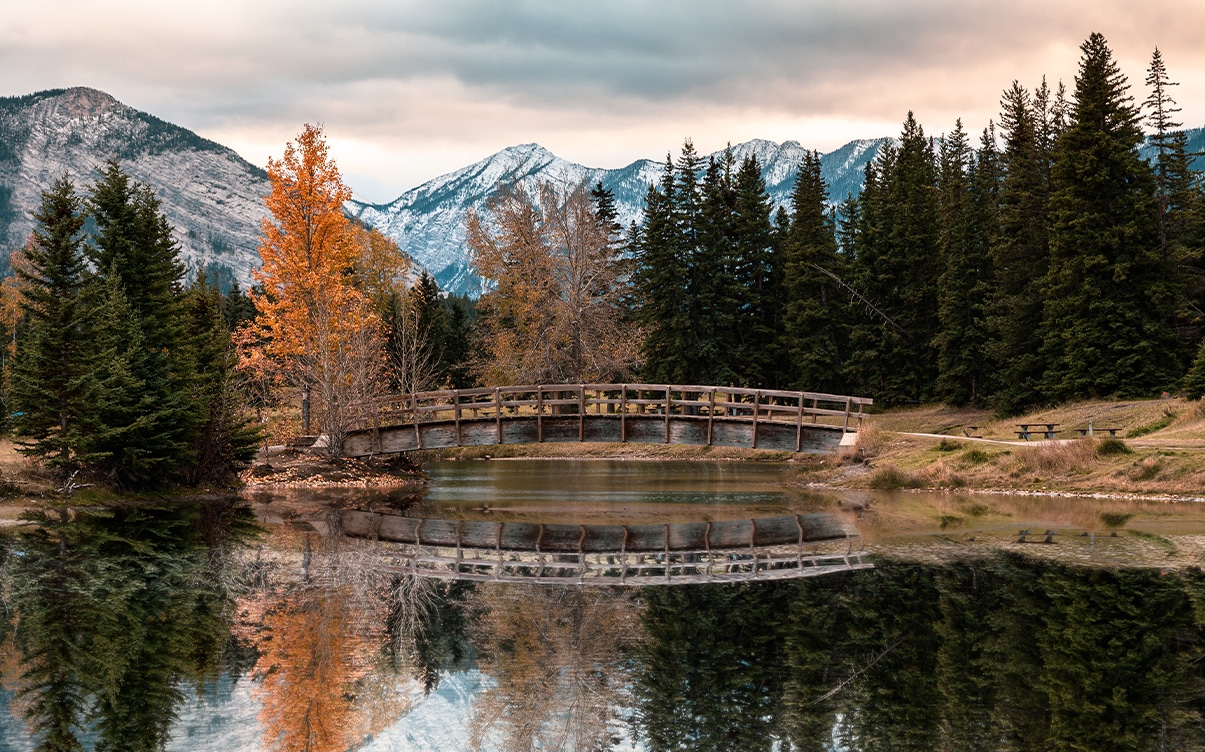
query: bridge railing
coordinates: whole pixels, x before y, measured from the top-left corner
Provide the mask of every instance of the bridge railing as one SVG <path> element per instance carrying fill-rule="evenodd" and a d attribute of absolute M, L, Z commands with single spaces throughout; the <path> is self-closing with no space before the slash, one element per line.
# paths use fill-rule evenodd
<path fill-rule="evenodd" d="M 527 416 L 574 415 L 619 415 L 693 416 L 746 422 L 807 423 L 839 426 L 846 431 L 859 430 L 866 406 L 874 404 L 871 398 L 811 392 L 696 385 L 634 384 L 584 384 L 528 385 L 430 391 L 386 397 L 359 405 L 356 429 L 367 429 L 434 421 L 459 421 Z"/>

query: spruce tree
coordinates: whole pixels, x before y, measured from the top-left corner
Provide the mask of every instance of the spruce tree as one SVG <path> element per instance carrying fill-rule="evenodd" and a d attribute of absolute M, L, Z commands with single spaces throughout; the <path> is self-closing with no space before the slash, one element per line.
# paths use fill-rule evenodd
<path fill-rule="evenodd" d="M 840 275 L 840 261 L 833 219 L 828 210 L 827 187 L 821 173 L 819 154 L 814 151 L 805 154 L 799 166 L 791 198 L 791 214 L 782 249 L 785 314 L 782 331 L 783 349 L 788 355 L 790 372 L 788 382 L 794 388 L 810 391 L 837 393 L 843 388 L 842 367 L 844 313 L 835 281 L 822 270 Z M 850 197 L 844 209 L 847 213 L 855 210 Z"/>
<path fill-rule="evenodd" d="M 1157 209 L 1152 171 L 1137 153 L 1143 137 L 1124 75 L 1120 72 L 1103 36 L 1095 32 L 1083 45 L 1071 122 L 1058 141 L 1052 173 L 1050 251 L 1050 266 L 1041 290 L 1045 303 L 1042 353 L 1048 366 L 1042 382 L 1046 397 L 1058 400 L 1109 395 L 1138 396 L 1170 384 L 1179 372 L 1177 344 L 1156 301 L 1161 275 Z"/>
<path fill-rule="evenodd" d="M 41 206 L 33 215 L 37 224 L 31 244 L 25 250 L 30 265 L 17 271 L 25 284 L 23 310 L 25 323 L 13 368 L 14 427 L 22 442 L 21 450 L 65 472 L 90 459 L 83 447 L 89 434 L 95 430 L 95 382 L 92 376 L 92 321 L 82 294 L 88 277 L 82 250 L 82 230 L 85 220 L 72 183 L 66 176 L 57 179 L 50 190 L 43 192 Z"/>
<path fill-rule="evenodd" d="M 1205 341 L 1202 342 L 1184 380 L 1183 387 L 1185 399 L 1198 400 L 1205 396 Z"/>
<path fill-rule="evenodd" d="M 962 123 L 958 119 L 955 129 L 942 142 L 940 150 L 939 195 L 941 271 L 938 296 L 939 333 L 934 342 L 938 349 L 938 394 L 944 400 L 957 406 L 972 403 L 979 399 L 983 384 L 983 367 L 985 335 L 982 329 L 986 258 L 976 241 L 974 222 L 976 218 L 970 186 L 974 180 L 973 157 Z"/>
<path fill-rule="evenodd" d="M 651 187 L 647 193 L 645 216 L 635 244 L 636 267 L 635 282 L 639 303 L 637 319 L 644 328 L 645 336 L 642 345 L 643 377 L 650 382 L 683 383 L 688 381 L 690 322 L 687 310 L 686 285 L 688 267 L 679 252 L 679 225 L 674 214 L 673 196 L 676 177 L 672 160 L 668 155 L 660 183 Z"/>
<path fill-rule="evenodd" d="M 689 382 L 694 383 L 717 384 L 742 384 L 741 363 L 737 345 L 739 335 L 738 308 L 741 303 L 741 294 L 735 277 L 733 215 L 736 199 L 732 170 L 734 159 L 729 148 L 720 159 L 710 159 L 700 187 L 701 194 L 697 243 L 689 256 L 689 314 L 694 344 L 690 356 Z"/>
<path fill-rule="evenodd" d="M 203 419 L 191 439 L 193 461 L 181 468 L 183 481 L 191 485 L 206 483 L 228 484 L 237 478 L 237 473 L 253 461 L 261 435 L 260 429 L 244 416 L 244 399 L 237 385 L 235 369 L 236 359 L 228 326 L 222 312 L 222 297 L 217 287 L 210 284 L 205 273 L 201 272 L 185 292 L 185 309 L 188 324 L 187 341 L 197 376 L 192 397 L 203 407 Z"/>
<path fill-rule="evenodd" d="M 868 171 L 863 194 L 852 285 L 874 309 L 854 326 L 848 363 L 851 381 L 887 405 L 933 399 L 937 376 L 936 353 L 932 345 L 938 331 L 937 296 L 938 262 L 938 231 L 936 169 L 932 145 L 910 112 L 903 128 L 898 147 L 884 147 Z"/>
<path fill-rule="evenodd" d="M 761 167 L 755 156 L 751 155 L 742 161 L 736 176 L 732 219 L 733 257 L 732 276 L 739 302 L 735 318 L 737 338 L 730 343 L 736 345 L 738 383 L 744 386 L 781 387 L 780 364 L 783 358 L 779 350 L 781 321 L 781 279 L 780 257 L 775 252 L 776 240 L 772 218 L 773 207 L 761 175 Z"/>
<path fill-rule="evenodd" d="M 88 252 L 100 278 L 96 291 L 101 305 L 114 326 L 129 336 L 109 340 L 100 350 L 108 365 L 101 370 L 122 390 L 135 390 L 110 397 L 106 430 L 95 438 L 110 456 L 104 467 L 114 483 L 134 485 L 153 485 L 167 482 L 192 461 L 192 441 L 204 418 L 205 406 L 197 397 L 196 363 L 186 335 L 187 324 L 181 286 L 183 271 L 172 232 L 150 188 L 130 180 L 115 162 L 109 162 L 101 171 L 88 202 L 98 229 Z"/>
<path fill-rule="evenodd" d="M 1004 177 L 999 190 L 998 232 L 991 237 L 991 259 L 995 284 L 987 306 L 986 319 L 991 338 L 987 354 L 996 378 L 991 403 L 1003 413 L 1015 413 L 1041 400 L 1040 384 L 1048 366 L 1042 354 L 1041 324 L 1045 305 L 1037 289 L 1049 266 L 1049 227 L 1050 177 L 1053 143 L 1061 126 L 1061 116 L 1049 105 L 1045 83 L 1034 97 L 1015 80 L 1001 98 L 1001 127 L 1004 147 L 1000 157 Z"/>

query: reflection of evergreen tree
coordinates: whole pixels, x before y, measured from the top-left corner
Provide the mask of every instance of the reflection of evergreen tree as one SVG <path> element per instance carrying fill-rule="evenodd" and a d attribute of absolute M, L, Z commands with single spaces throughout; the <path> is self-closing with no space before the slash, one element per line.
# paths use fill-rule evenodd
<path fill-rule="evenodd" d="M 940 706 L 940 692 L 935 676 L 938 642 L 934 627 L 940 613 L 933 568 L 923 567 L 882 567 L 871 576 L 857 578 L 858 587 L 857 597 L 848 599 L 850 619 L 847 651 L 851 661 L 850 669 L 864 671 L 846 691 L 855 704 L 847 709 L 842 730 L 848 743 L 858 742 L 867 751 L 931 750 L 937 728 L 937 714 L 932 711 Z"/>
<path fill-rule="evenodd" d="M 410 642 L 413 655 L 415 675 L 428 695 L 438 688 L 441 673 L 459 665 L 472 656 L 473 649 L 466 631 L 467 624 L 463 607 L 465 596 L 474 589 L 475 584 L 467 582 L 451 582 L 436 591 L 431 603 L 418 614 L 417 627 L 412 635 L 399 634 L 407 621 L 402 610 L 413 607 L 400 601 L 394 605 L 389 617 L 389 627 L 396 646 L 400 636 Z"/>
<path fill-rule="evenodd" d="M 884 750 L 1048 752 L 1052 750 L 1196 750 L 1205 745 L 1205 668 L 1198 659 L 1205 644 L 1205 575 L 1166 576 L 1144 570 L 1101 571 L 1053 565 L 1011 554 L 982 562 L 939 566 L 879 562 L 876 570 L 785 584 L 655 589 L 646 593 L 646 640 L 637 652 L 634 725 L 650 749 L 765 749 L 870 751 Z"/>
<path fill-rule="evenodd" d="M 829 579 L 808 579 L 797 584 L 790 608 L 790 614 L 784 642 L 787 675 L 785 679 L 782 726 L 793 748 L 802 752 L 821 752 L 829 749 L 839 707 L 841 682 L 847 679 L 843 668 L 848 658 L 843 647 L 848 643 L 848 614 L 844 607 L 842 595 L 843 589 L 853 585 L 854 576 L 842 576 Z"/>
<path fill-rule="evenodd" d="M 1051 709 L 1049 740 L 1052 749 L 1133 750 L 1156 749 L 1169 717 L 1168 703 L 1186 684 L 1186 657 L 1175 644 L 1192 622 L 1190 605 L 1181 585 L 1150 571 L 1068 571 L 1055 569 L 1042 578 L 1050 605 L 1040 642 L 1044 659 L 1042 683 L 1048 692 Z"/>
<path fill-rule="evenodd" d="M 121 508 L 100 512 L 35 516 L 38 528 L 21 536 L 13 567 L 13 606 L 18 616 L 17 639 L 24 655 L 23 693 L 30 698 L 29 718 L 43 750 L 80 750 L 79 733 L 86 724 L 94 727 L 97 737 L 96 750 L 162 750 L 183 694 L 182 681 L 199 681 L 217 675 L 219 654 L 226 642 L 224 598 L 211 569 L 206 549 L 200 543 L 200 509 L 190 504 L 169 509 Z"/>
<path fill-rule="evenodd" d="M 709 585 L 650 589 L 645 595 L 646 642 L 638 649 L 639 663 L 634 691 L 638 704 L 634 719 L 637 732 L 652 750 L 771 750 L 780 706 L 781 683 L 774 667 L 780 664 L 782 628 L 788 605 L 786 586 Z"/>

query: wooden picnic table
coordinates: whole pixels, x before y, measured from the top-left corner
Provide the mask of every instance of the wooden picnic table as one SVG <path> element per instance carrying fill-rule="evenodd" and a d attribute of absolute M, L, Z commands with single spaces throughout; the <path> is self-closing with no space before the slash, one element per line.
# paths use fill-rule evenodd
<path fill-rule="evenodd" d="M 1016 431 L 1020 439 L 1028 441 L 1032 439 L 1032 434 L 1040 431 L 1045 439 L 1056 439 L 1058 423 L 1024 423 L 1015 425 L 1021 430 Z M 1044 430 L 1038 429 L 1031 429 L 1031 426 L 1039 426 L 1044 427 Z"/>
<path fill-rule="evenodd" d="M 1111 428 L 1093 427 L 1091 428 L 1083 428 L 1077 429 L 1081 437 L 1084 437 L 1088 435 L 1090 431 L 1095 432 L 1108 432 L 1111 438 L 1116 438 L 1118 432 L 1123 429 L 1115 427 Z"/>

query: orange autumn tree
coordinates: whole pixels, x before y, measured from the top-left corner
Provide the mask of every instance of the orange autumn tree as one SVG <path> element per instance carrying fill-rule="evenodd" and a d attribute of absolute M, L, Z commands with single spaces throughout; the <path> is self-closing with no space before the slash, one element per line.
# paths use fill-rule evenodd
<path fill-rule="evenodd" d="M 352 283 L 358 249 L 357 236 L 342 207 L 351 195 L 330 155 L 320 126 L 306 125 L 295 141 L 287 144 L 281 160 L 269 159 L 267 170 L 272 189 L 264 201 L 273 218 L 264 220 L 260 248 L 263 267 L 254 273 L 264 292 L 252 296 L 258 315 L 255 325 L 266 342 L 267 353 L 282 362 L 296 383 L 317 396 L 318 427 L 327 437 L 327 451 L 332 455 L 340 454 L 344 438 L 354 422 L 356 404 L 376 394 L 383 370 L 380 323 L 362 292 Z"/>

